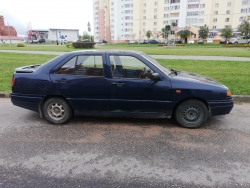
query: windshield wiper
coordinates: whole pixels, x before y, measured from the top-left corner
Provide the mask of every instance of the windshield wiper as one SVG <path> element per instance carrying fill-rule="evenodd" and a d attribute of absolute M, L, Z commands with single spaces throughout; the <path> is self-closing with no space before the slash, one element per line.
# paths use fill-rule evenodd
<path fill-rule="evenodd" d="M 169 75 L 173 73 L 176 75 L 178 75 L 178 71 L 173 69 L 170 69 L 171 73 Z"/>

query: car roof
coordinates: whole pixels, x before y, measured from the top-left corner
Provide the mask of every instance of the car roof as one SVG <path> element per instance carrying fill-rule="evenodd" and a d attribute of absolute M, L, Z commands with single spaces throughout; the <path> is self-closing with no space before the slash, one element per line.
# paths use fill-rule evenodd
<path fill-rule="evenodd" d="M 139 51 L 131 50 L 78 50 L 80 51 L 76 51 L 68 52 L 68 54 L 77 54 L 75 55 L 84 54 L 90 54 L 105 53 L 123 54 L 126 55 L 135 54 L 140 55 L 144 55 L 145 53 Z"/>

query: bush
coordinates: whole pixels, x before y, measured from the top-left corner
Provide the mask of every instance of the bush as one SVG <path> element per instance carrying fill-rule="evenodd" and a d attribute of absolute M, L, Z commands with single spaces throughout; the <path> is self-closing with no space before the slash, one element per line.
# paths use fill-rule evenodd
<path fill-rule="evenodd" d="M 226 44 L 221 47 L 250 47 L 250 44 Z"/>
<path fill-rule="evenodd" d="M 66 45 L 67 48 L 72 48 L 72 43 L 69 43 L 67 44 Z"/>
<path fill-rule="evenodd" d="M 94 45 L 97 43 L 93 42 L 76 42 L 72 43 L 72 46 L 75 48 L 94 48 Z"/>
<path fill-rule="evenodd" d="M 18 42 L 17 47 L 25 47 L 25 44 L 23 43 L 19 43 Z"/>
<path fill-rule="evenodd" d="M 185 46 L 185 44 L 176 44 L 176 46 Z M 162 44 L 158 44 L 158 46 L 162 46 L 164 45 Z M 167 44 L 166 44 L 163 46 L 167 46 Z M 173 46 L 173 45 L 172 44 L 172 46 Z"/>

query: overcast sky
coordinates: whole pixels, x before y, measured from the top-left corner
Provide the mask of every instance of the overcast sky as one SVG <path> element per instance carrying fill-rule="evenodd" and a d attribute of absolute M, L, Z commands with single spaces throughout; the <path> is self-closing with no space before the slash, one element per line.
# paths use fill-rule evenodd
<path fill-rule="evenodd" d="M 81 36 L 83 31 L 87 31 L 87 25 L 89 20 L 91 27 L 91 31 L 93 34 L 93 11 L 92 0 L 0 0 L 0 13 L 4 16 L 6 26 L 8 20 L 8 23 L 16 28 L 18 34 L 23 35 L 27 32 L 27 26 L 30 21 L 32 29 L 42 29 L 46 30 L 50 28 L 71 29 L 78 29 Z"/>

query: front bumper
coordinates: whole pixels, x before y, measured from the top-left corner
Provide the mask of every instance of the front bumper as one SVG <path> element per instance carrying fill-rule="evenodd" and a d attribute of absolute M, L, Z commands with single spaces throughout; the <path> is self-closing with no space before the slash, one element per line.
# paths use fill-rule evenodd
<path fill-rule="evenodd" d="M 15 105 L 29 110 L 34 111 L 39 113 L 39 105 L 43 98 L 41 97 L 43 96 L 33 96 L 27 95 L 15 94 L 11 93 L 10 98 L 11 96 L 11 100 L 14 106 Z"/>
<path fill-rule="evenodd" d="M 229 100 L 217 101 L 208 101 L 208 104 L 210 108 L 210 112 L 211 116 L 224 115 L 229 114 L 233 108 L 234 104 L 233 100 L 231 97 Z"/>

